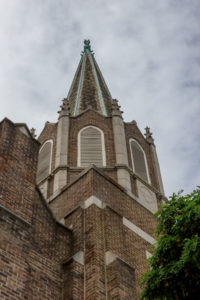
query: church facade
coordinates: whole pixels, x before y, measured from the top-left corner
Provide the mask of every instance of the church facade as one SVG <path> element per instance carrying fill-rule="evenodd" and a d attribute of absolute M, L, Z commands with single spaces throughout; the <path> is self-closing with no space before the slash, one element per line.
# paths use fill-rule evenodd
<path fill-rule="evenodd" d="M 64 300 L 71 299 L 140 299 L 140 288 L 138 281 L 147 268 L 147 258 L 151 255 L 150 248 L 154 241 L 153 234 L 156 224 L 153 214 L 165 198 L 156 149 L 149 127 L 143 136 L 135 121 L 124 122 L 118 101 L 112 97 L 92 52 L 89 40 L 85 40 L 81 59 L 68 94 L 62 103 L 57 123 L 47 122 L 37 141 L 25 124 L 15 124 L 5 118 L 0 124 L 0 215 L 1 227 L 0 258 L 2 270 L 0 270 L 0 291 L 1 299 L 60 299 Z"/>

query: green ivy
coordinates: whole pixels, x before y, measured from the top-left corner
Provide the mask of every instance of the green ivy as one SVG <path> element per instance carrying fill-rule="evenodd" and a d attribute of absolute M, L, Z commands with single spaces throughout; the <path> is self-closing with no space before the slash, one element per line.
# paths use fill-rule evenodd
<path fill-rule="evenodd" d="M 153 256 L 149 259 L 150 271 L 143 275 L 141 282 L 143 289 L 141 299 L 156 300 L 162 299 L 163 300 L 189 299 L 191 300 L 200 299 L 200 187 L 199 187 L 190 194 L 183 196 L 181 192 L 177 194 L 173 194 L 170 198 L 155 215 L 158 221 L 158 224 L 155 235 L 157 242 L 154 248 Z"/>

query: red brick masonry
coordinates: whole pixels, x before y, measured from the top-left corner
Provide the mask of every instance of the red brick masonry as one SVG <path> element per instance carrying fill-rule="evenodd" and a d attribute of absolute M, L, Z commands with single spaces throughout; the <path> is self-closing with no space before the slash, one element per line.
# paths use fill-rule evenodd
<path fill-rule="evenodd" d="M 36 187 L 35 180 L 39 143 L 32 138 L 28 130 L 24 124 L 14 124 L 5 118 L 0 124 L 0 223 L 0 300 L 20 300 L 24 299 L 37 300 L 53 299 L 57 300 L 108 299 L 140 299 L 138 280 L 147 267 L 146 258 L 146 251 L 152 245 L 138 234 L 124 225 L 123 218 L 127 219 L 146 233 L 152 236 L 155 228 L 155 220 L 150 212 L 127 194 L 123 188 L 117 182 L 95 167 L 91 166 L 83 172 L 78 174 L 50 203 L 50 208 Z M 97 204 L 86 205 L 85 201 L 92 198 L 97 199 Z M 77 259 L 77 254 L 83 255 L 83 259 Z M 108 261 L 109 252 L 114 259 Z M 62 221 L 65 225 L 61 224 L 57 221 Z M 71 157 L 71 162 L 75 158 Z"/>

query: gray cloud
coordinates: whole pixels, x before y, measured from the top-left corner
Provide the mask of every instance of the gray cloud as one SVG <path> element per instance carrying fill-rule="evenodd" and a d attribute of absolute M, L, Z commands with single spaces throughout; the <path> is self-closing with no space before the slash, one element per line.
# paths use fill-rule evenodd
<path fill-rule="evenodd" d="M 148 124 L 152 129 L 157 147 L 165 188 L 167 195 L 182 189 L 189 193 L 200 181 L 200 165 L 199 148 L 200 140 L 199 125 L 200 103 L 199 95 L 200 89 L 200 36 L 199 32 L 200 22 L 200 5 L 198 0 L 175 0 L 157 1 L 153 0 L 97 1 L 88 0 L 84 1 L 46 0 L 42 1 L 9 0 L 0 2 L 0 65 L 0 82 L 1 104 L 0 118 L 6 116 L 16 122 L 25 122 L 31 127 L 36 127 L 39 134 L 46 120 L 56 121 L 56 114 L 62 98 L 66 96 L 78 64 L 84 38 L 90 38 L 99 64 L 113 97 L 119 98 L 124 114 L 125 121 L 137 120 L 141 130 Z"/>

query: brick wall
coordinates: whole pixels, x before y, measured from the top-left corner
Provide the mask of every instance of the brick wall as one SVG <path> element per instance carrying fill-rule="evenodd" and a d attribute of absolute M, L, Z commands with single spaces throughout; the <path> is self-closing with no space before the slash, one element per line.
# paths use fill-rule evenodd
<path fill-rule="evenodd" d="M 72 232 L 64 226 L 57 223 L 46 203 L 39 191 L 35 186 L 35 180 L 38 149 L 39 145 L 29 134 L 28 132 L 22 133 L 17 126 L 8 120 L 4 120 L 0 125 L 1 144 L 0 157 L 0 231 L 0 299 L 5 300 L 20 300 L 24 299 L 37 300 L 52 299 L 56 300 L 61 299 L 63 292 L 63 270 L 62 263 L 71 257 Z"/>
<path fill-rule="evenodd" d="M 140 299 L 139 296 L 141 290 L 138 284 L 138 281 L 143 273 L 147 267 L 146 256 L 146 252 L 152 245 L 140 237 L 135 233 L 122 224 L 122 216 L 118 214 L 109 207 L 105 209 L 106 236 L 106 251 L 110 251 L 119 257 L 121 261 L 125 262 L 124 268 L 130 270 L 132 277 L 132 289 L 129 289 L 128 295 L 134 295 L 135 298 L 129 298 L 132 299 Z M 116 280 L 120 281 L 121 272 L 114 270 L 112 266 L 109 270 L 109 274 L 112 275 L 112 272 L 116 272 L 115 276 Z M 126 264 L 129 268 L 125 268 Z M 135 294 L 131 294 L 131 290 Z M 144 217 L 144 215 L 140 217 Z"/>
<path fill-rule="evenodd" d="M 135 200 L 129 197 L 119 185 L 115 183 L 108 177 L 94 167 L 92 167 L 87 170 L 72 184 L 68 187 L 63 189 L 62 193 L 49 204 L 58 219 L 65 218 L 65 224 L 73 230 L 73 255 L 82 250 L 85 256 L 85 271 L 80 267 L 78 274 L 75 266 L 70 265 L 71 279 L 74 282 L 74 277 L 84 279 L 84 288 L 86 299 L 106 299 L 106 294 L 109 299 L 140 299 L 140 288 L 138 282 L 142 274 L 147 269 L 146 252 L 151 246 L 151 244 L 123 224 L 123 216 L 148 234 L 152 236 L 156 226 L 156 222 L 152 214 Z M 100 208 L 93 204 L 87 208 L 83 209 L 82 203 L 93 195 L 107 204 L 105 208 Z M 106 263 L 106 252 L 111 252 L 116 257 L 112 262 Z M 73 283 L 75 288 L 78 283 Z"/>
<path fill-rule="evenodd" d="M 70 213 L 76 208 L 77 208 L 82 201 L 84 201 L 89 198 L 90 195 L 92 195 L 93 187 L 92 176 L 92 172 L 88 173 L 84 174 L 86 175 L 79 175 L 81 176 L 81 180 L 77 180 L 77 181 L 70 185 L 57 197 L 52 200 L 49 204 L 51 209 L 57 220 L 60 220 Z"/>
<path fill-rule="evenodd" d="M 135 280 L 134 269 L 122 261 L 118 259 L 115 260 L 115 261 L 111 263 L 108 267 L 107 273 L 108 279 L 108 299 L 115 299 L 128 300 L 139 299 L 139 297 L 136 293 L 136 287 L 135 289 L 136 282 Z"/>
<path fill-rule="evenodd" d="M 24 219 L 31 224 L 32 211 L 33 209 L 33 202 L 35 190 L 35 179 L 37 166 L 38 152 L 39 145 L 37 141 L 21 132 L 11 121 L 5 119 L 0 125 L 1 129 L 0 134 L 0 180 L 1 184 L 0 186 L 1 204 Z"/>
<path fill-rule="evenodd" d="M 64 272 L 63 283 L 64 287 L 63 292 L 63 300 L 72 300 L 70 299 L 79 300 L 83 300 L 84 298 L 84 266 L 71 259 L 65 264 L 64 265 Z"/>
<path fill-rule="evenodd" d="M 61 297 L 63 289 L 63 284 L 62 279 L 63 273 L 61 261 L 70 257 L 71 232 L 56 223 L 38 198 L 37 203 L 37 207 L 34 208 L 37 219 L 30 225 L 17 217 L 0 208 L 0 279 L 0 299 L 13 300 L 17 300 L 28 299 L 32 300 L 47 299 L 53 299 L 57 300 Z"/>
<path fill-rule="evenodd" d="M 65 217 L 86 200 L 92 195 L 94 195 L 106 203 L 114 209 L 117 212 L 121 215 L 134 222 L 134 224 L 138 226 L 146 232 L 150 234 L 153 234 L 155 228 L 156 222 L 155 218 L 151 215 L 153 214 L 145 208 L 136 201 L 129 197 L 119 185 L 111 180 L 100 172 L 95 168 L 91 167 L 91 168 L 83 173 L 74 183 L 67 187 L 63 189 L 62 193 L 49 203 L 52 210 L 57 219 L 59 220 Z"/>

